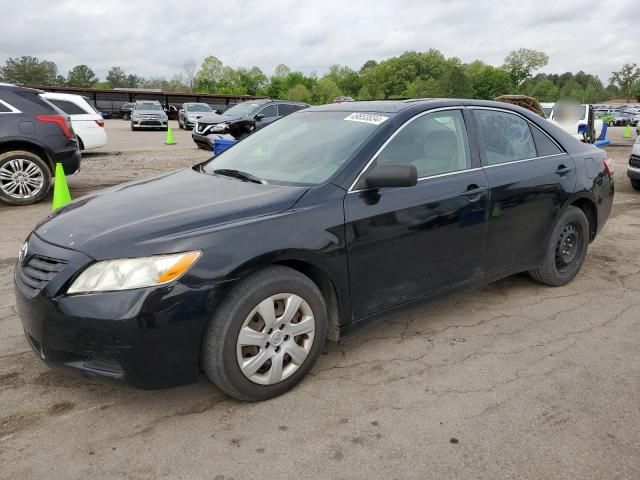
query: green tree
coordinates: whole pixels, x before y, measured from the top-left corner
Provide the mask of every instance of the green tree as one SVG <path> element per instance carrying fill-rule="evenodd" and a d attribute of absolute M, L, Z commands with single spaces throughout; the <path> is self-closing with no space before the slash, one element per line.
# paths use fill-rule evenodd
<path fill-rule="evenodd" d="M 465 66 L 465 71 L 468 78 L 472 97 L 479 99 L 493 99 L 500 95 L 512 93 L 513 88 L 509 74 L 504 70 L 486 64 L 480 61 L 475 61 Z"/>
<path fill-rule="evenodd" d="M 559 90 L 557 86 L 551 81 L 546 78 L 538 83 L 533 87 L 529 93 L 529 95 L 535 98 L 541 102 L 556 102 L 559 98 Z"/>
<path fill-rule="evenodd" d="M 511 51 L 504 61 L 503 69 L 508 72 L 515 87 L 519 88 L 523 81 L 531 77 L 533 71 L 537 70 L 547 65 L 549 60 L 548 55 L 543 52 L 524 48 L 517 50 Z"/>
<path fill-rule="evenodd" d="M 92 69 L 86 65 L 82 64 L 73 67 L 68 73 L 66 81 L 66 85 L 72 87 L 92 87 L 98 80 L 98 79 Z"/>
<path fill-rule="evenodd" d="M 337 96 L 341 95 L 341 92 L 338 86 L 334 80 L 328 77 L 324 77 L 318 81 L 313 90 L 312 95 L 313 102 L 317 104 L 323 104 L 332 103 Z"/>
<path fill-rule="evenodd" d="M 203 61 L 200 68 L 195 77 L 195 84 L 197 91 L 202 92 L 215 93 L 216 89 L 220 82 L 224 66 L 222 62 L 216 56 L 208 56 Z"/>
<path fill-rule="evenodd" d="M 353 97 L 357 96 L 362 86 L 362 81 L 359 74 L 347 66 L 336 65 L 332 65 L 329 70 L 328 74 L 325 76 L 331 79 L 337 86 L 342 93 L 343 94 Z"/>
<path fill-rule="evenodd" d="M 310 91 L 303 85 L 299 84 L 292 87 L 287 91 L 286 98 L 289 100 L 301 102 L 310 103 L 312 99 Z"/>
<path fill-rule="evenodd" d="M 632 96 L 632 91 L 635 84 L 640 81 L 640 70 L 635 63 L 629 63 L 623 65 L 620 71 L 612 72 L 610 79 L 610 83 L 617 86 L 621 95 L 625 98 L 626 102 L 628 102 Z"/>
<path fill-rule="evenodd" d="M 280 64 L 275 68 L 273 77 L 282 79 L 285 78 L 289 75 L 291 71 L 289 67 L 284 64 Z"/>
<path fill-rule="evenodd" d="M 27 85 L 36 85 L 49 86 L 60 85 L 64 83 L 64 77 L 58 75 L 57 67 L 55 63 L 47 60 L 39 60 L 38 58 L 29 56 L 23 56 L 18 58 L 9 58 L 3 67 L 0 67 L 0 78 L 6 82 Z"/>
<path fill-rule="evenodd" d="M 118 66 L 115 66 L 110 68 L 108 72 L 106 77 L 106 81 L 112 85 L 112 88 L 123 88 L 127 86 L 127 76 L 123 68 Z"/>

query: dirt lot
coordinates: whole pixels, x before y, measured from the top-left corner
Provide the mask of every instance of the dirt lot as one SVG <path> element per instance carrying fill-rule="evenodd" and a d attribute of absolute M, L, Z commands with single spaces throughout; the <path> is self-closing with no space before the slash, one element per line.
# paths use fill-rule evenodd
<path fill-rule="evenodd" d="M 247 405 L 229 399 L 202 378 L 197 385 L 162 391 L 138 391 L 115 385 L 102 385 L 47 368 L 29 349 L 14 310 L 12 272 L 18 247 L 38 219 L 47 213 L 50 203 L 17 209 L 0 205 L 0 479 L 60 478 L 209 478 L 213 479 L 292 478 L 485 478 L 640 479 L 640 313 L 640 259 L 637 252 L 640 233 L 640 194 L 631 191 L 624 170 L 630 147 L 609 148 L 616 165 L 617 194 L 611 220 L 590 249 L 583 271 L 571 285 L 561 288 L 545 288 L 522 276 L 416 308 L 371 327 L 337 345 L 329 345 L 311 375 L 293 392 L 268 402 Z M 81 173 L 68 181 L 74 196 L 126 180 L 195 163 L 207 157 L 206 151 L 160 148 L 159 152 L 87 157 Z"/>

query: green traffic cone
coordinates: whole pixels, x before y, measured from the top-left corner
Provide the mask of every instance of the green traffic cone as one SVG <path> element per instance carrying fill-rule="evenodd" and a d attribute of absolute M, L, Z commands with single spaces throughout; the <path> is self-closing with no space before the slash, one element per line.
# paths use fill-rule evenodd
<path fill-rule="evenodd" d="M 630 125 L 627 125 L 625 130 L 624 133 L 623 138 L 630 138 L 631 136 L 631 129 Z"/>
<path fill-rule="evenodd" d="M 56 165 L 54 189 L 52 211 L 54 211 L 72 201 L 71 196 L 68 187 L 63 168 L 61 164 L 57 163 Z"/>
<path fill-rule="evenodd" d="M 167 126 L 167 132 L 165 145 L 175 145 L 176 143 L 174 139 L 172 130 L 170 126 Z"/>

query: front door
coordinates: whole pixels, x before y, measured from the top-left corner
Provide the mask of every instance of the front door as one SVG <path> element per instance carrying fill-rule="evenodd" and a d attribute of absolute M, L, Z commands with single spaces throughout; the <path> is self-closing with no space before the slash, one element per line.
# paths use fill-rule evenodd
<path fill-rule="evenodd" d="M 401 127 L 382 149 L 370 167 L 376 164 L 414 164 L 418 171 L 419 181 L 415 187 L 369 189 L 359 180 L 354 190 L 346 195 L 344 205 L 353 320 L 358 320 L 396 306 L 481 278 L 488 203 L 487 181 L 476 157 L 471 154 L 462 109 L 449 109 L 419 115 Z"/>

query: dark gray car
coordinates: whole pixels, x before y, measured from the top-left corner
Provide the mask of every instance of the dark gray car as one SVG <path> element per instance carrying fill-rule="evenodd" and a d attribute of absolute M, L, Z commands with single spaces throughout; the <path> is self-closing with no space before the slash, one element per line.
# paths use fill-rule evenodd
<path fill-rule="evenodd" d="M 42 91 L 5 84 L 0 84 L 0 200 L 15 205 L 26 205 L 40 201 L 46 196 L 50 188 L 55 165 L 60 162 L 66 174 L 72 174 L 79 170 L 81 158 L 77 140 L 68 116 L 51 103 L 41 97 Z"/>

